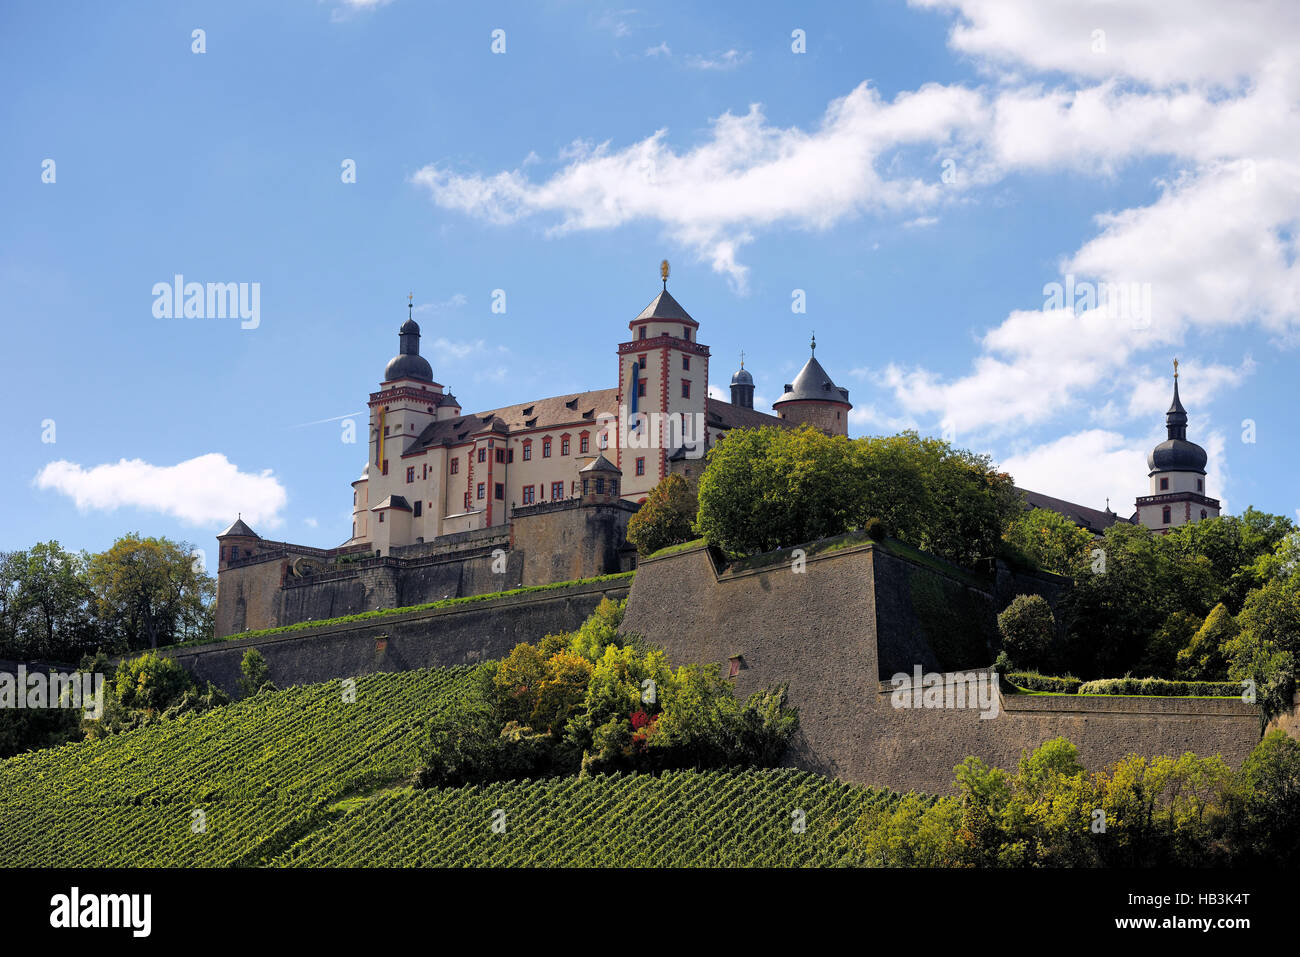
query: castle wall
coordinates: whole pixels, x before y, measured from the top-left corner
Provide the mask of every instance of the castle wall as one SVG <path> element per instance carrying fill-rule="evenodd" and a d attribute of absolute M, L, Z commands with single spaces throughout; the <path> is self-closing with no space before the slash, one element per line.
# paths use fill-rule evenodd
<path fill-rule="evenodd" d="M 392 547 L 391 554 L 378 558 L 369 553 L 350 562 L 334 563 L 321 555 L 307 556 L 312 566 L 303 577 L 294 573 L 293 556 L 286 555 L 219 569 L 215 637 L 222 638 L 242 632 L 378 610 L 411 606 L 449 598 L 486 594 L 513 588 L 581 579 L 631 569 L 633 552 L 626 546 L 626 525 L 636 507 L 625 502 L 588 503 L 572 500 L 517 509 L 512 526 L 480 529 L 440 537 L 430 542 Z"/>
<path fill-rule="evenodd" d="M 339 624 L 317 626 L 274 635 L 162 650 L 204 681 L 210 681 L 229 692 L 236 690 L 243 656 L 249 648 L 256 648 L 267 662 L 271 678 L 280 688 L 372 673 L 469 664 L 504 657 L 518 642 L 536 642 L 547 634 L 576 630 L 605 596 L 618 600 L 628 593 L 627 579 L 573 585 L 551 590 L 498 597 L 446 607 Z"/>
<path fill-rule="evenodd" d="M 1088 769 L 1102 769 L 1128 754 L 1217 754 L 1237 766 L 1260 739 L 1259 711 L 1236 700 L 1057 696 L 999 696 L 997 717 L 984 719 L 973 709 L 906 709 L 893 707 L 888 677 L 897 671 L 942 671 L 989 665 L 993 653 L 985 648 L 998 602 L 938 566 L 890 553 L 888 545 L 866 543 L 808 557 L 804 574 L 795 573 L 788 561 L 740 572 L 724 569 L 704 547 L 641 562 L 631 593 L 622 628 L 666 649 L 674 663 L 718 663 L 727 675 L 731 656 L 740 655 L 741 670 L 731 680 L 739 696 L 787 683 L 790 703 L 799 708 L 801 729 L 786 763 L 864 784 L 948 794 L 953 790 L 954 767 L 970 754 L 1002 767 L 1013 767 L 1022 752 L 1061 734 L 1071 739 Z"/>

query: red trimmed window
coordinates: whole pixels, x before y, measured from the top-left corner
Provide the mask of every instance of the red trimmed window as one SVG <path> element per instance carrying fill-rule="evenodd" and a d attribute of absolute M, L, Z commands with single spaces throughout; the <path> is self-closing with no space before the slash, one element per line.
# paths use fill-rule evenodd
<path fill-rule="evenodd" d="M 532 444 L 531 440 L 525 440 L 522 445 L 522 461 L 530 461 L 532 456 Z"/>
<path fill-rule="evenodd" d="M 487 450 L 484 448 L 479 448 L 477 452 L 477 459 L 480 464 L 486 462 L 486 458 Z"/>
<path fill-rule="evenodd" d="M 639 476 L 645 475 L 645 457 L 637 457 L 635 464 L 635 474 Z"/>
<path fill-rule="evenodd" d="M 506 460 L 506 453 L 504 449 L 495 449 L 495 461 L 500 464 L 505 464 Z"/>
<path fill-rule="evenodd" d="M 379 523 L 384 523 L 385 519 L 385 512 L 381 511 L 379 514 Z"/>
<path fill-rule="evenodd" d="M 560 454 L 566 456 L 570 454 L 570 437 L 567 435 L 561 435 L 561 447 Z"/>
<path fill-rule="evenodd" d="M 584 454 L 589 453 L 589 433 L 585 431 L 579 434 L 580 443 L 579 446 L 580 454 Z"/>
<path fill-rule="evenodd" d="M 523 487 L 522 494 L 522 502 L 526 505 L 534 503 L 534 485 L 528 485 Z"/>
<path fill-rule="evenodd" d="M 389 471 L 389 461 L 385 459 L 382 463 L 382 474 L 387 475 Z"/>
<path fill-rule="evenodd" d="M 481 500 L 485 498 L 485 483 L 479 482 L 477 485 L 477 498 Z"/>
<path fill-rule="evenodd" d="M 683 370 L 690 370 L 690 356 L 683 354 L 682 359 L 682 366 Z"/>
<path fill-rule="evenodd" d="M 542 440 L 542 452 L 543 458 L 551 457 L 551 438 L 548 436 Z"/>
<path fill-rule="evenodd" d="M 564 483 L 561 481 L 551 482 L 551 500 L 558 500 L 563 498 L 563 487 Z"/>
<path fill-rule="evenodd" d="M 647 355 L 643 354 L 638 357 L 637 362 L 639 369 L 645 369 L 647 365 Z"/>
<path fill-rule="evenodd" d="M 1167 525 L 1171 523 L 1171 506 L 1164 506 L 1162 510 L 1162 523 Z"/>
<path fill-rule="evenodd" d="M 406 473 L 406 481 L 408 484 L 413 483 L 414 479 L 414 474 L 415 470 L 413 466 L 407 468 Z"/>
<path fill-rule="evenodd" d="M 471 507 L 471 494 L 467 491 L 464 495 L 464 508 L 467 512 Z"/>
<path fill-rule="evenodd" d="M 637 393 L 638 397 L 646 397 L 646 387 L 647 379 L 638 379 L 637 388 Z"/>
<path fill-rule="evenodd" d="M 682 397 L 689 399 L 691 394 L 691 382 L 687 379 L 683 379 L 681 385 Z"/>
<path fill-rule="evenodd" d="M 1169 489 L 1169 479 L 1166 477 L 1162 477 L 1160 480 L 1160 490 L 1164 491 Z"/>
<path fill-rule="evenodd" d="M 646 339 L 646 332 L 647 331 L 645 326 L 641 326 L 639 330 L 639 339 Z"/>
<path fill-rule="evenodd" d="M 459 457 L 453 457 L 450 461 L 450 474 L 455 475 L 459 472 Z"/>

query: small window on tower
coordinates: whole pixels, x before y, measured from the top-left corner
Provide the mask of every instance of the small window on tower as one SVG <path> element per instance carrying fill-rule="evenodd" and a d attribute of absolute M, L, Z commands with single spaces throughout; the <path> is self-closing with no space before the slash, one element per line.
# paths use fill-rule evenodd
<path fill-rule="evenodd" d="M 689 399 L 691 395 L 691 382 L 687 379 L 682 379 L 682 397 Z"/>
<path fill-rule="evenodd" d="M 646 327 L 642 326 L 639 330 L 639 339 L 646 339 Z"/>
<path fill-rule="evenodd" d="M 1162 523 L 1166 525 L 1171 523 L 1171 506 L 1164 506 L 1162 510 Z"/>
<path fill-rule="evenodd" d="M 646 379 L 638 379 L 637 392 L 638 397 L 646 397 Z"/>
<path fill-rule="evenodd" d="M 635 465 L 635 474 L 639 476 L 645 475 L 645 457 L 637 457 Z"/>
<path fill-rule="evenodd" d="M 1203 492 L 1203 479 L 1197 479 L 1197 492 Z"/>
<path fill-rule="evenodd" d="M 683 326 L 683 338 L 689 341 L 691 338 L 691 331 L 689 327 Z"/>
<path fill-rule="evenodd" d="M 1163 491 L 1168 490 L 1169 486 L 1169 479 L 1166 477 L 1162 477 L 1160 480 L 1160 489 Z"/>
<path fill-rule="evenodd" d="M 1201 519 L 1205 519 L 1208 517 L 1208 513 L 1206 509 L 1201 509 L 1200 514 Z"/>
<path fill-rule="evenodd" d="M 422 500 L 416 500 L 413 505 L 413 513 L 414 517 L 418 518 L 422 516 L 422 508 L 423 504 Z"/>
<path fill-rule="evenodd" d="M 683 370 L 690 370 L 690 357 L 686 355 L 682 355 L 682 366 Z"/>
<path fill-rule="evenodd" d="M 647 357 L 644 353 L 638 357 L 637 363 L 640 369 L 645 369 L 647 364 Z"/>
<path fill-rule="evenodd" d="M 382 463 L 382 468 L 381 470 L 383 475 L 387 475 L 389 471 L 389 461 L 385 459 Z"/>

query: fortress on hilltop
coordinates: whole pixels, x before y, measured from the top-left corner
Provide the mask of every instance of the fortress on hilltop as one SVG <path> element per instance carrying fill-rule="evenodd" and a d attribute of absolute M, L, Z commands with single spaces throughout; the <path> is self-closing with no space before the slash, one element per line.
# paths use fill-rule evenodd
<path fill-rule="evenodd" d="M 754 379 L 742 361 L 730 380 L 730 402 L 709 396 L 710 348 L 699 340 L 700 325 L 667 289 L 668 262 L 661 263 L 662 289 L 628 324 L 628 335 L 614 346 L 618 370 L 613 384 L 583 392 L 523 401 L 467 415 L 420 350 L 421 328 L 410 314 L 398 330 L 398 353 L 387 362 L 377 391 L 370 393 L 367 458 L 353 486 L 350 536 L 337 548 L 323 549 L 264 539 L 240 518 L 219 535 L 216 636 L 439 600 L 597 576 L 635 568 L 636 554 L 626 541 L 627 521 L 659 481 L 671 473 L 697 482 L 707 453 L 731 428 L 811 425 L 830 435 L 846 436 L 851 403 L 848 390 L 838 385 L 817 359 L 815 336 L 807 360 L 767 413 L 754 408 Z M 1167 417 L 1168 438 L 1149 457 L 1150 490 L 1130 518 L 1021 489 L 1027 507 L 1051 508 L 1095 534 L 1123 520 L 1160 531 L 1219 514 L 1219 502 L 1205 495 L 1205 450 L 1186 439 L 1188 417 L 1179 397 L 1176 361 L 1174 395 Z"/>

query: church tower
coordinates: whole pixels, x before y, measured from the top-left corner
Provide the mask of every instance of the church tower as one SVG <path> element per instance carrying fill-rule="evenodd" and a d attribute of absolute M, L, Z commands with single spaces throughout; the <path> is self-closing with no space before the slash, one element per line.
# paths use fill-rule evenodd
<path fill-rule="evenodd" d="M 702 455 L 707 446 L 705 420 L 708 379 L 709 348 L 697 341 L 698 324 L 666 289 L 670 266 L 665 259 L 661 264 L 662 291 L 629 324 L 631 339 L 618 345 L 619 377 L 618 395 L 619 425 L 617 466 L 622 474 L 623 494 L 630 498 L 646 494 L 667 474 L 669 457 L 684 446 L 697 448 Z"/>
<path fill-rule="evenodd" d="M 1219 500 L 1205 496 L 1205 484 L 1207 455 L 1204 449 L 1186 438 L 1188 416 L 1180 400 L 1178 388 L 1178 362 L 1174 359 L 1174 398 L 1166 415 L 1167 439 L 1158 444 L 1148 456 L 1150 494 L 1136 499 L 1137 523 L 1163 535 L 1175 527 L 1220 515 Z"/>
<path fill-rule="evenodd" d="M 836 386 L 815 357 L 816 341 L 813 335 L 810 357 L 791 384 L 786 384 L 784 393 L 773 405 L 773 410 L 783 419 L 799 423 L 807 423 L 832 436 L 847 436 L 848 414 L 852 407 L 847 389 Z"/>

